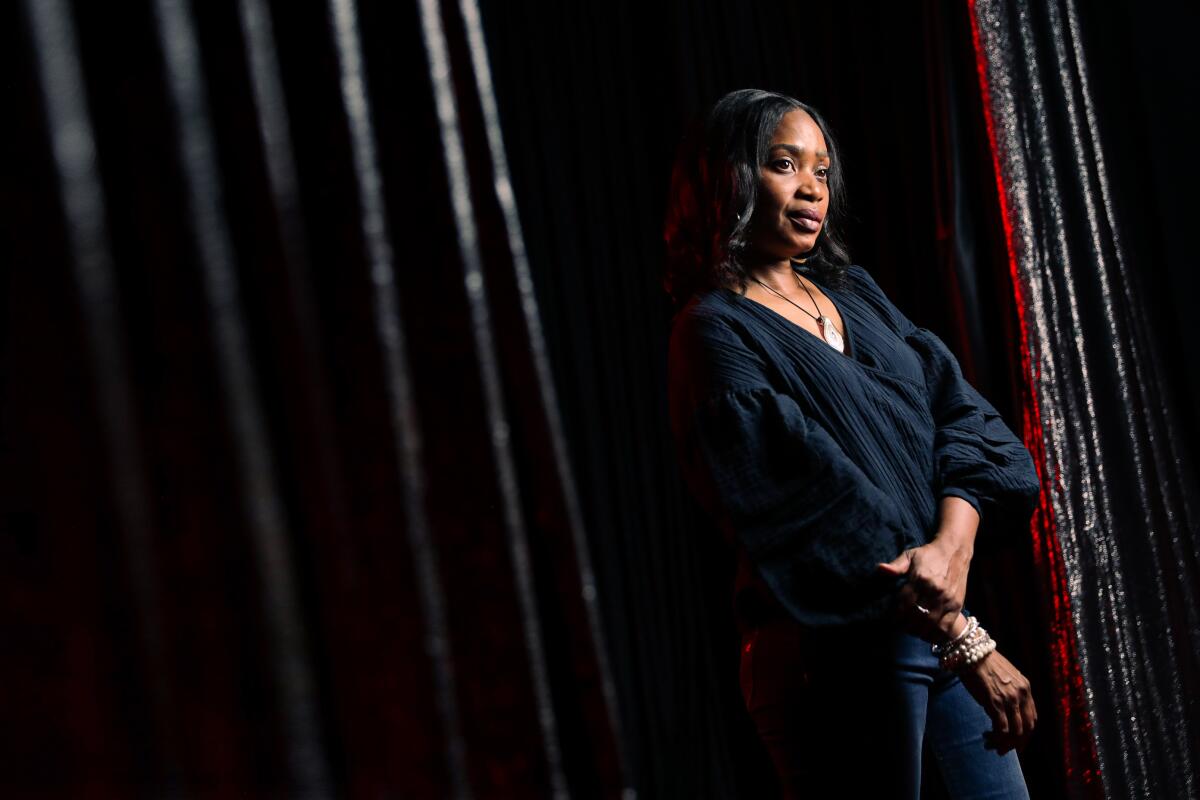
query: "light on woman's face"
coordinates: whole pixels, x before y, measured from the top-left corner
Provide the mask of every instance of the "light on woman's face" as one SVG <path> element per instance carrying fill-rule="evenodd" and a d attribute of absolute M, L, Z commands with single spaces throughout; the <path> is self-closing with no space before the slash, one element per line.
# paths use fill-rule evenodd
<path fill-rule="evenodd" d="M 750 228 L 750 248 L 760 259 L 783 260 L 802 256 L 813 249 L 825 222 L 829 201 L 828 180 L 831 163 L 824 137 L 819 127 L 805 111 L 797 109 L 786 114 L 774 132 L 765 162 L 760 167 L 759 195 Z"/>

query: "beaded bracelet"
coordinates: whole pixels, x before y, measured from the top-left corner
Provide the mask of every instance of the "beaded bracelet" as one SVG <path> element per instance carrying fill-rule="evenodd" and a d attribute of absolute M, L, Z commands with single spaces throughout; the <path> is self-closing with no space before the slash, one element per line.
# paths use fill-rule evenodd
<path fill-rule="evenodd" d="M 962 656 L 961 660 L 954 663 L 947 664 L 946 668 L 952 670 L 960 670 L 971 665 L 976 663 L 981 660 L 988 654 L 996 649 L 996 642 L 990 638 L 985 641 L 981 641 L 976 648 L 972 649 Z"/>
<path fill-rule="evenodd" d="M 978 621 L 976 617 L 972 616 L 967 617 L 968 624 L 960 634 L 952 639 L 940 645 L 933 645 L 932 652 L 936 655 L 940 656 L 948 652 L 969 636 L 978 626 Z"/>
<path fill-rule="evenodd" d="M 976 626 L 969 637 L 957 643 L 955 647 L 942 654 L 939 660 L 939 664 L 943 669 L 956 670 L 976 663 L 996 649 L 996 643 L 983 627 Z"/>

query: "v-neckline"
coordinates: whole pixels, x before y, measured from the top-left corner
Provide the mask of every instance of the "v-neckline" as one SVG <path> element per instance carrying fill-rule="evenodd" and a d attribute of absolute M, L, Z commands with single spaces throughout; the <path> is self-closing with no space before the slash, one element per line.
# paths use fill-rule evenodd
<path fill-rule="evenodd" d="M 838 293 L 821 284 L 808 275 L 804 275 L 819 288 L 827 301 L 833 306 L 842 322 L 846 352 L 840 352 L 826 341 L 823 337 L 808 330 L 767 305 L 727 288 L 725 290 L 739 299 L 751 303 L 772 315 L 800 334 L 811 337 L 819 342 L 830 351 L 861 366 L 866 366 L 858 358 L 850 322 L 845 312 L 845 304 L 839 304 L 832 295 L 837 295 Z"/>

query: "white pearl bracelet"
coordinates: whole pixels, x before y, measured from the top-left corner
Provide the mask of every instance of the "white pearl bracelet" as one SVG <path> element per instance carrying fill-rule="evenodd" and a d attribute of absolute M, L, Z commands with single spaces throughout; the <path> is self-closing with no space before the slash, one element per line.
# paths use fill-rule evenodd
<path fill-rule="evenodd" d="M 948 652 L 960 643 L 969 637 L 978 626 L 978 620 L 973 616 L 967 616 L 967 623 L 962 632 L 952 639 L 940 645 L 933 645 L 932 652 L 936 655 L 941 656 Z"/>
<path fill-rule="evenodd" d="M 940 646 L 934 646 L 934 652 L 939 655 L 939 666 L 944 669 L 955 670 L 974 664 L 996 649 L 996 643 L 983 627 L 979 625 L 975 617 L 969 617 L 968 628 L 952 641 Z"/>

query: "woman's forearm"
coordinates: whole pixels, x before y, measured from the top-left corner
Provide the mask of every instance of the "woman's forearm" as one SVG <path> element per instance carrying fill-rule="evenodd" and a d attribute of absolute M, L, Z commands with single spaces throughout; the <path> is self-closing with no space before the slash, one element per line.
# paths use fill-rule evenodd
<path fill-rule="evenodd" d="M 969 568 L 969 562 L 973 555 L 974 543 L 980 519 L 973 506 L 965 500 L 956 496 L 946 496 L 941 499 L 939 523 L 934 542 L 939 543 L 950 553 L 951 558 L 964 562 L 964 568 Z M 944 629 L 948 638 L 954 638 L 965 629 L 967 622 L 965 615 L 959 613 L 954 619 L 949 629 Z"/>
<path fill-rule="evenodd" d="M 935 540 L 951 546 L 954 551 L 960 550 L 965 552 L 969 558 L 972 553 L 980 518 L 972 505 L 960 497 L 949 495 L 941 498 L 938 527 Z"/>

